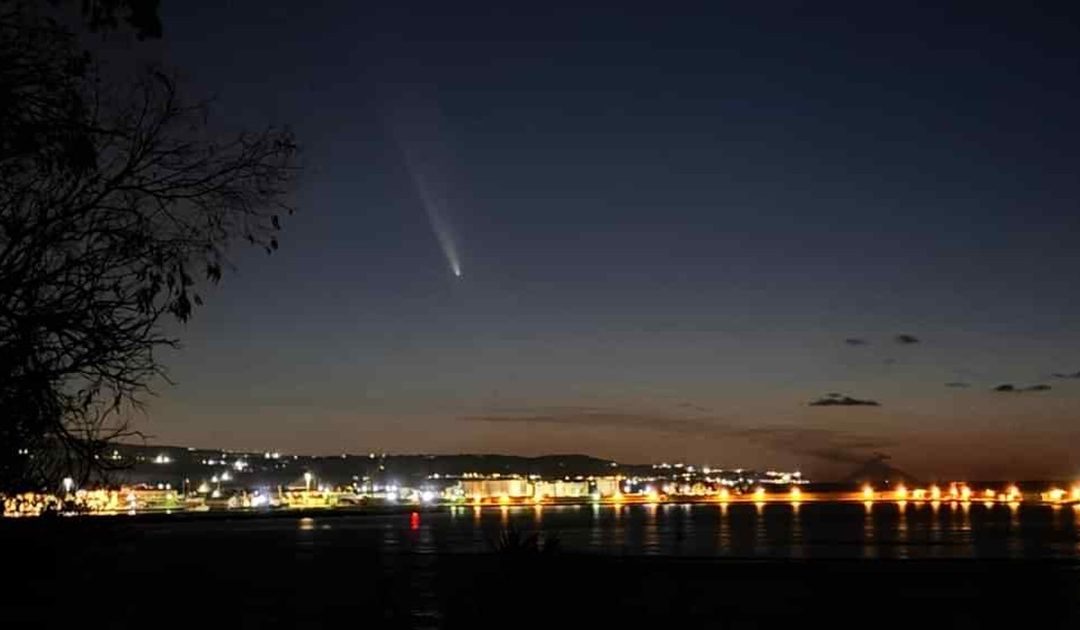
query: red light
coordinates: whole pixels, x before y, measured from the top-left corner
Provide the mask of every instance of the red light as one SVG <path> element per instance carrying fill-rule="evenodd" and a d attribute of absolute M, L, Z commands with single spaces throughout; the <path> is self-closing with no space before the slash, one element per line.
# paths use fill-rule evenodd
<path fill-rule="evenodd" d="M 410 514 L 410 519 L 409 524 L 410 530 L 415 531 L 419 529 L 420 525 L 420 517 L 419 513 L 415 511 Z"/>

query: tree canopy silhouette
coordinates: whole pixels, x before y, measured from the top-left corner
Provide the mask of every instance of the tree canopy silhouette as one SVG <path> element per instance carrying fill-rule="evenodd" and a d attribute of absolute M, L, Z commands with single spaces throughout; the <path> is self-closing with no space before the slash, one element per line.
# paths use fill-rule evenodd
<path fill-rule="evenodd" d="M 44 486 L 65 474 L 84 478 L 105 464 L 98 452 L 110 441 L 132 433 L 129 418 L 154 379 L 164 373 L 154 350 L 177 343 L 161 326 L 168 317 L 185 322 L 202 302 L 197 286 L 222 279 L 229 245 L 239 239 L 274 251 L 281 212 L 292 212 L 286 201 L 296 170 L 296 146 L 290 132 L 273 128 L 224 138 L 208 131 L 205 105 L 185 103 L 168 74 L 152 68 L 127 81 L 106 80 L 98 62 L 81 44 L 73 28 L 30 2 L 5 2 L 0 9 L 0 490 Z M 154 0 L 87 0 L 81 3 L 81 27 L 90 31 L 131 27 L 140 38 L 160 34 Z"/>

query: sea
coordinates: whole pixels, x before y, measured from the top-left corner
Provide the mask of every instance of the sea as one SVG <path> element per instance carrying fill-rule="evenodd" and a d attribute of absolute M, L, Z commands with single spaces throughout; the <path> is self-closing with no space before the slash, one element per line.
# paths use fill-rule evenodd
<path fill-rule="evenodd" d="M 486 507 L 454 506 L 362 514 L 309 513 L 295 517 L 207 519 L 157 519 L 133 525 L 147 538 L 258 534 L 285 543 L 292 540 L 301 545 L 361 544 L 384 553 L 428 554 L 485 553 L 505 544 L 507 535 L 522 541 L 534 535 L 541 547 L 547 543 L 566 552 L 636 556 L 706 557 L 711 558 L 822 559 L 1080 559 L 1080 505 L 898 502 L 847 502 L 769 503 L 675 503 L 616 505 L 604 504 Z"/>

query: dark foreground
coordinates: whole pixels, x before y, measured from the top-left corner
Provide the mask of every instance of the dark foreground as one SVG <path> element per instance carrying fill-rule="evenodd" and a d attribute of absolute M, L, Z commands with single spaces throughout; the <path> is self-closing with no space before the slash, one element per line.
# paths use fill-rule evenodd
<path fill-rule="evenodd" d="M 402 628 L 425 627 L 468 628 L 677 627 L 686 623 L 699 628 L 818 627 L 906 628 L 1077 627 L 1080 622 L 1080 564 L 1065 560 L 825 560 L 752 560 L 590 555 L 564 550 L 546 554 L 527 550 L 493 550 L 488 553 L 390 553 L 350 530 L 302 531 L 284 538 L 278 529 L 224 527 L 210 534 L 204 526 L 196 534 L 162 533 L 113 519 L 0 526 L 4 549 L 3 626 L 150 628 Z"/>

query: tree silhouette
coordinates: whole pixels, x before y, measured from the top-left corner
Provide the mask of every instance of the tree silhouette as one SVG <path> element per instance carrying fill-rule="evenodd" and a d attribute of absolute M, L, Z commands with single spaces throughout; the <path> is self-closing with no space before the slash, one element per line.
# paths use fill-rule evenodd
<path fill-rule="evenodd" d="M 205 105 L 184 103 L 167 73 L 152 69 L 128 82 L 105 81 L 97 63 L 69 28 L 23 1 L 0 7 L 0 489 L 40 487 L 68 474 L 82 479 L 106 465 L 99 453 L 109 441 L 132 433 L 129 420 L 154 378 L 164 374 L 154 350 L 177 343 L 161 329 L 165 318 L 186 321 L 201 302 L 198 281 L 218 282 L 227 266 L 227 247 L 238 238 L 275 251 L 280 212 L 292 212 L 285 200 L 296 171 L 296 147 L 291 133 L 273 128 L 223 139 L 208 132 Z M 136 0 L 102 0 L 82 3 L 84 22 L 89 29 L 119 28 L 118 15 L 141 35 L 155 35 L 156 3 Z"/>

